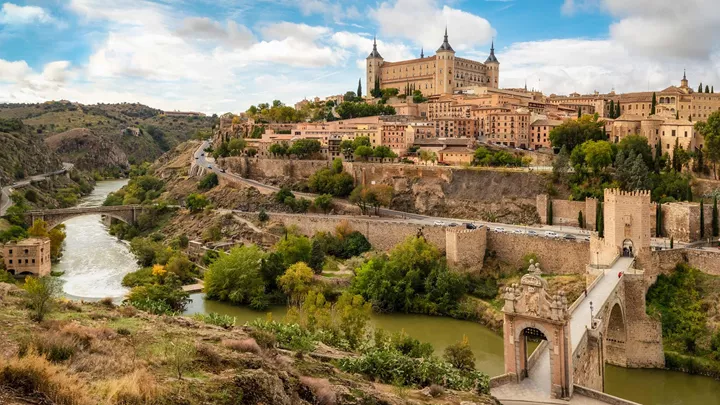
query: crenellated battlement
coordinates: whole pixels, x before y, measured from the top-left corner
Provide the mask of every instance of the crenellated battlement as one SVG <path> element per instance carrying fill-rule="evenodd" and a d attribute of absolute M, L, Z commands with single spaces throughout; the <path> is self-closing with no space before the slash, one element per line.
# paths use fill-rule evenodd
<path fill-rule="evenodd" d="M 650 198 L 651 194 L 651 190 L 644 190 L 624 191 L 620 189 L 616 188 L 613 189 L 607 188 L 604 191 L 605 197 L 616 197 L 620 196 L 625 197 L 645 197 Z"/>

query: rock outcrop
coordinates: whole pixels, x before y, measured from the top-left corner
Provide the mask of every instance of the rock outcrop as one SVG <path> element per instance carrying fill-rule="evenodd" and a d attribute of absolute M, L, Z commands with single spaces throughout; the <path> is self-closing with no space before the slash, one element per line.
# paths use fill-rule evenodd
<path fill-rule="evenodd" d="M 126 173 L 130 168 L 130 164 L 127 156 L 123 150 L 113 142 L 95 135 L 91 130 L 83 128 L 77 128 L 62 133 L 51 136 L 45 139 L 45 143 L 51 150 L 60 155 L 63 161 L 74 163 L 77 168 L 83 170 L 119 170 Z"/>

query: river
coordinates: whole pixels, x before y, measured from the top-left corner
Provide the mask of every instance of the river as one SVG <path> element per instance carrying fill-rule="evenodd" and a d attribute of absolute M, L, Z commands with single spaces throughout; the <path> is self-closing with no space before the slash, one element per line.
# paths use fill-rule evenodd
<path fill-rule="evenodd" d="M 110 235 L 98 215 L 89 215 L 65 221 L 67 234 L 63 256 L 59 262 L 53 266 L 53 271 L 63 271 L 64 291 L 67 297 L 92 300 L 107 297 L 121 299 L 128 290 L 120 285 L 124 275 L 138 268 L 135 259 L 126 245 Z M 700 405 L 720 403 L 720 382 L 710 378 L 669 371 L 629 369 L 608 366 L 606 370 L 606 391 L 610 394 L 645 404 L 660 405 Z M 502 337 L 477 323 L 446 318 L 403 314 L 373 314 L 371 321 L 374 327 L 379 327 L 391 332 L 404 330 L 408 334 L 422 341 L 431 343 L 439 355 L 447 346 L 467 336 L 476 359 L 476 368 L 492 376 L 504 373 Z M 238 325 L 265 317 L 267 312 L 272 313 L 274 319 L 281 320 L 285 313 L 285 307 L 273 307 L 264 313 L 223 303 L 204 300 L 204 294 L 192 294 L 186 314 L 217 312 L 235 317 Z M 99 181 L 93 192 L 81 202 L 82 206 L 100 206 L 107 195 L 126 184 L 127 180 Z"/>
<path fill-rule="evenodd" d="M 100 215 L 88 215 L 70 219 L 64 222 L 67 235 L 63 251 L 63 255 L 58 263 L 54 264 L 52 271 L 65 273 L 59 278 L 63 281 L 63 291 L 68 298 L 97 299 L 108 297 L 120 299 L 129 291 L 121 283 L 123 276 L 128 273 L 139 269 L 134 256 L 129 250 L 127 245 L 108 233 L 107 227 L 102 223 Z M 93 207 L 102 205 L 108 194 L 119 189 L 127 184 L 128 180 L 99 181 L 91 194 L 82 199 L 78 206 Z"/>

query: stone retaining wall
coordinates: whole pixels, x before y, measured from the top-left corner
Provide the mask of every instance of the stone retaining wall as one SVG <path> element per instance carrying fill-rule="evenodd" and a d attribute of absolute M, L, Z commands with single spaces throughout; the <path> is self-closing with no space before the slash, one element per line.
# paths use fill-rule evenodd
<path fill-rule="evenodd" d="M 688 263 L 690 266 L 694 267 L 707 274 L 720 276 L 720 249 L 713 250 L 695 249 L 685 248 L 687 249 L 678 249 L 655 251 L 651 252 L 650 265 L 645 268 L 646 274 L 653 276 L 663 273 L 667 273 L 673 270 L 677 263 L 682 262 Z"/>
<path fill-rule="evenodd" d="M 524 265 L 523 257 L 531 253 L 536 254 L 543 272 L 557 274 L 584 274 L 589 258 L 589 243 L 582 241 L 570 241 L 562 239 L 553 239 L 542 237 L 533 237 L 526 235 L 503 233 L 488 232 L 487 239 L 488 255 L 494 255 L 499 259 L 519 268 Z"/>

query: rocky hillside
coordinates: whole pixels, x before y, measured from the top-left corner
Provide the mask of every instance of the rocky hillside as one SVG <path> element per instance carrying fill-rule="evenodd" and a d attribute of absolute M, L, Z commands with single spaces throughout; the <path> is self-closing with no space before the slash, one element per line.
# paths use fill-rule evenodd
<path fill-rule="evenodd" d="M 118 145 L 111 141 L 96 135 L 90 129 L 78 128 L 44 138 L 46 145 L 53 151 L 60 156 L 63 162 L 74 163 L 79 170 L 97 170 L 103 172 L 126 172 L 131 168 L 127 155 Z"/>
<path fill-rule="evenodd" d="M 5 185 L 33 175 L 54 171 L 62 168 L 61 161 L 45 144 L 42 136 L 36 133 L 19 119 L 0 119 L 0 156 L 0 184 Z"/>
<path fill-rule="evenodd" d="M 86 168 L 102 170 L 115 165 L 125 166 L 146 161 L 152 161 L 176 145 L 187 140 L 200 133 L 210 134 L 216 118 L 210 117 L 166 117 L 162 111 L 139 104 L 107 104 L 85 105 L 67 102 L 48 102 L 40 104 L 0 104 L 0 119 L 18 119 L 31 129 L 36 138 L 47 139 L 48 144 L 63 158 L 73 161 Z"/>

